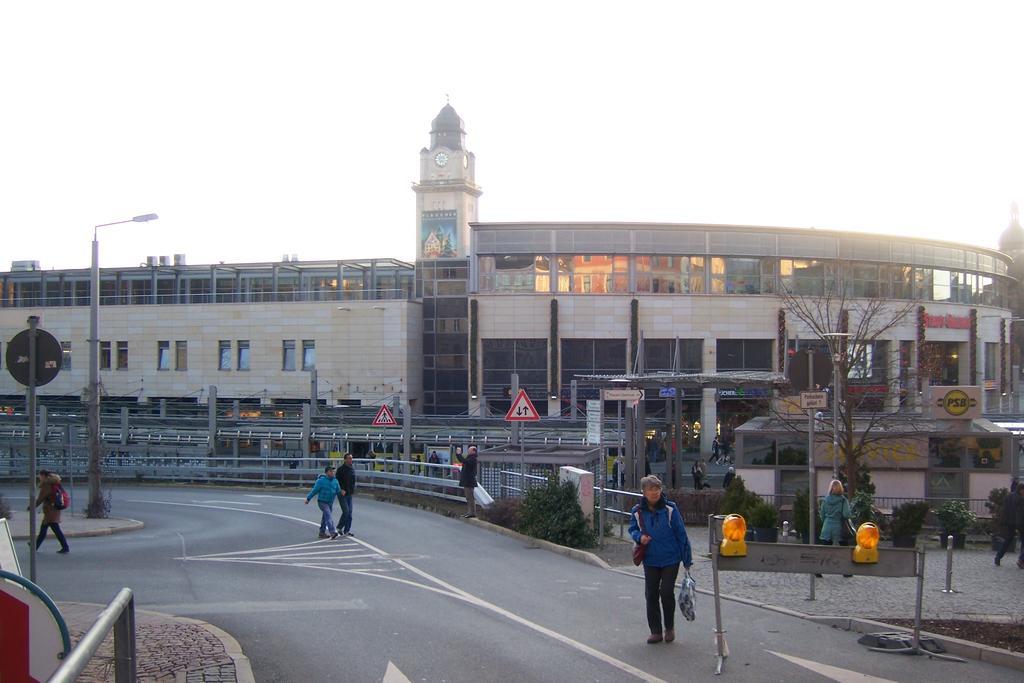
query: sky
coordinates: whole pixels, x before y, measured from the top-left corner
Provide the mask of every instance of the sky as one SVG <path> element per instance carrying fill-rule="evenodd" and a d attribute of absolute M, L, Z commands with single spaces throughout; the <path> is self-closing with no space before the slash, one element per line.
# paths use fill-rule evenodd
<path fill-rule="evenodd" d="M 381 2 L 217 0 L 57 2 L 3 3 L 0 17 L 0 271 L 16 260 L 39 260 L 43 268 L 88 268 L 93 226 L 155 211 L 159 221 L 100 229 L 101 266 L 138 266 L 150 255 L 185 254 L 189 264 L 273 261 L 294 253 L 302 260 L 390 257 L 413 260 L 415 252 L 415 196 L 420 149 L 428 144 L 430 123 L 449 96 L 467 129 L 467 147 L 476 154 L 481 221 L 619 221 L 740 224 L 839 229 L 942 239 L 994 248 L 1009 219 L 1011 201 L 1024 202 L 1024 2 L 532 2 Z"/>

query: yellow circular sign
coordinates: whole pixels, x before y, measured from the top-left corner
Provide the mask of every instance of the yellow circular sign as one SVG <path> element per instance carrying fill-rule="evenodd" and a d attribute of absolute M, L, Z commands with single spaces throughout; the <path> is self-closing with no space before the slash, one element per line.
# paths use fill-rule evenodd
<path fill-rule="evenodd" d="M 969 409 L 971 405 L 971 398 L 963 391 L 958 389 L 949 391 L 944 397 L 943 402 L 943 407 L 949 415 L 958 416 L 964 415 Z"/>

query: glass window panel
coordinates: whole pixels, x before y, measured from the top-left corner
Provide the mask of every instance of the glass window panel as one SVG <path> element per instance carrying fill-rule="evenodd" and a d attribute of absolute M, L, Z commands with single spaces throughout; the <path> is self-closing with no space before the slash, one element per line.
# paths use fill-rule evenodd
<path fill-rule="evenodd" d="M 926 493 L 928 497 L 935 498 L 963 498 L 965 495 L 965 476 L 963 472 L 928 472 L 928 489 Z"/>
<path fill-rule="evenodd" d="M 951 300 L 951 275 L 950 271 L 936 269 L 932 271 L 932 291 L 931 300 L 939 302 Z"/>
<path fill-rule="evenodd" d="M 294 371 L 296 367 L 296 356 L 295 340 L 282 340 L 282 371 Z"/>
<path fill-rule="evenodd" d="M 220 340 L 218 343 L 218 370 L 231 370 L 232 365 L 231 342 L 230 340 Z"/>
<path fill-rule="evenodd" d="M 157 370 L 170 370 L 170 348 L 169 341 L 158 341 L 158 351 Z"/>
<path fill-rule="evenodd" d="M 100 341 L 99 346 L 99 370 L 107 370 L 111 369 L 111 342 L 107 341 Z"/>
<path fill-rule="evenodd" d="M 176 341 L 175 346 L 175 369 L 178 371 L 186 371 L 188 367 L 187 341 Z"/>
<path fill-rule="evenodd" d="M 784 437 L 777 440 L 776 445 L 778 464 L 781 466 L 807 466 L 807 442 L 790 437 Z M 804 481 L 806 484 L 806 477 L 804 477 Z"/>
<path fill-rule="evenodd" d="M 128 369 L 128 341 L 117 341 L 117 369 Z"/>
<path fill-rule="evenodd" d="M 250 370 L 250 344 L 249 340 L 239 340 L 237 348 L 237 370 Z"/>
<path fill-rule="evenodd" d="M 312 370 L 316 365 L 316 357 L 315 340 L 302 340 L 302 370 L 307 371 Z"/>
<path fill-rule="evenodd" d="M 71 342 L 60 342 L 62 353 L 62 361 L 61 370 L 72 370 L 72 346 Z"/>
<path fill-rule="evenodd" d="M 743 440 L 743 451 L 742 462 L 746 465 L 753 465 L 774 466 L 776 463 L 775 450 L 775 442 L 771 437 L 749 436 L 745 436 Z"/>

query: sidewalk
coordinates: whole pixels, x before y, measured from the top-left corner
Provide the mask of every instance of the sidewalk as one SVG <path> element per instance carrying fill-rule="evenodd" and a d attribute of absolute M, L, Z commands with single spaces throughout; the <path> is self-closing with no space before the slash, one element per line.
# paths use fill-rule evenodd
<path fill-rule="evenodd" d="M 141 683 L 254 683 L 255 679 L 249 661 L 234 638 L 219 628 L 202 621 L 136 609 L 137 680 Z M 103 605 L 80 603 L 57 603 L 69 627 L 73 646 L 77 643 L 92 624 Z M 105 683 L 114 681 L 113 662 L 113 636 L 109 635 L 105 640 L 83 674 L 77 679 L 81 683 Z"/>
<path fill-rule="evenodd" d="M 110 517 L 103 519 L 91 519 L 78 514 L 73 515 L 66 510 L 62 515 L 60 526 L 66 537 L 71 538 L 103 536 L 119 532 L 141 530 L 145 525 L 140 521 L 126 518 Z M 14 540 L 24 540 L 29 538 L 29 512 L 25 510 L 13 511 L 14 520 L 8 520 Z M 42 523 L 42 513 L 38 510 L 36 522 L 37 534 L 39 527 Z"/>

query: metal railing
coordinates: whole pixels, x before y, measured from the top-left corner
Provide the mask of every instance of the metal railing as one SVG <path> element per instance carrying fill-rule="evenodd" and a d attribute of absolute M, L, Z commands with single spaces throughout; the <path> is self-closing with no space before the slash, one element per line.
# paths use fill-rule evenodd
<path fill-rule="evenodd" d="M 113 630 L 114 636 L 114 670 L 116 683 L 134 683 L 136 679 L 136 654 L 134 597 L 131 589 L 126 587 L 120 591 L 106 608 L 100 612 L 93 624 L 50 679 L 48 683 L 72 683 L 78 679 L 109 633 Z"/>

